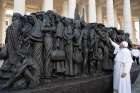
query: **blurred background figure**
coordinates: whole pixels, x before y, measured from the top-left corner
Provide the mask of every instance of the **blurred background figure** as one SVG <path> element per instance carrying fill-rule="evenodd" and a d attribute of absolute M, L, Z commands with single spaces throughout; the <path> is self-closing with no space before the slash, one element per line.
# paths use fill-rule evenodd
<path fill-rule="evenodd" d="M 139 64 L 140 51 L 138 48 L 138 46 L 133 46 L 135 47 L 131 50 L 133 61 L 137 63 L 138 66 Z"/>

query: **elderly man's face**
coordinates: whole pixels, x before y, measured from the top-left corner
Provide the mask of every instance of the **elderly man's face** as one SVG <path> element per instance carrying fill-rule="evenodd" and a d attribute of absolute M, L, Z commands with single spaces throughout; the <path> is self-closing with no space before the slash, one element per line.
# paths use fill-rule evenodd
<path fill-rule="evenodd" d="M 120 48 L 124 48 L 123 44 L 121 43 L 119 44 Z"/>
<path fill-rule="evenodd" d="M 119 46 L 121 47 L 119 48 L 127 48 L 128 47 L 128 43 L 126 41 L 122 41 Z"/>

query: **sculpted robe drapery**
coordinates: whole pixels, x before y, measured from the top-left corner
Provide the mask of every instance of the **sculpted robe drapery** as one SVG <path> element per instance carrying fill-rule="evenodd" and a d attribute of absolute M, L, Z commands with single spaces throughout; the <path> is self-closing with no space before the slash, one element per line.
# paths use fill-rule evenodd
<path fill-rule="evenodd" d="M 133 61 L 132 59 L 130 50 L 127 48 L 119 48 L 119 45 L 115 44 L 116 43 L 112 42 L 111 42 L 113 46 L 114 44 L 115 49 L 114 53 L 116 53 L 114 68 L 113 81 L 113 88 L 119 91 L 117 92 L 119 93 L 131 93 L 131 87 L 130 72 Z M 122 78 L 121 75 L 122 73 L 126 73 L 127 74 L 126 77 Z"/>

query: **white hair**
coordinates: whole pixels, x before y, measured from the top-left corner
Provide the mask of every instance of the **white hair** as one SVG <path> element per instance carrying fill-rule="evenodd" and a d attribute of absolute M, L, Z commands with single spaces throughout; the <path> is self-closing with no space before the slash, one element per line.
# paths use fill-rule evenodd
<path fill-rule="evenodd" d="M 126 41 L 122 41 L 121 44 L 123 47 L 127 48 L 128 46 L 128 42 Z"/>

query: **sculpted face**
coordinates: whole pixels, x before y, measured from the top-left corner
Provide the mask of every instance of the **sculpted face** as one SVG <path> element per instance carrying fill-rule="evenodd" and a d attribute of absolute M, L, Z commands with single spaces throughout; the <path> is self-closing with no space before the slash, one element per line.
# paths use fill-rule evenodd
<path fill-rule="evenodd" d="M 17 13 L 14 13 L 12 18 L 12 22 L 13 21 L 21 19 L 22 15 L 21 17 L 21 14 Z"/>
<path fill-rule="evenodd" d="M 51 26 L 51 23 L 50 25 L 51 21 L 50 17 L 46 14 L 45 13 L 43 20 L 43 25 L 47 27 L 47 26 Z"/>
<path fill-rule="evenodd" d="M 80 28 L 81 26 L 80 20 L 75 20 L 74 23 L 76 28 Z"/>
<path fill-rule="evenodd" d="M 36 24 L 35 23 L 32 17 L 33 16 L 28 16 L 28 22 L 32 25 Z"/>

